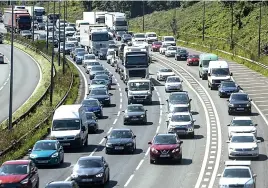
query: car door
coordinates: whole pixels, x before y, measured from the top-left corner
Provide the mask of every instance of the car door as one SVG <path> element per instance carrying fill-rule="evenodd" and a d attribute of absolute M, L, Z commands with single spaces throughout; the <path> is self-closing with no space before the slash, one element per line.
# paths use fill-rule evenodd
<path fill-rule="evenodd" d="M 107 179 L 109 175 L 109 169 L 110 171 L 109 166 L 109 165 L 103 156 L 102 163 L 103 161 L 104 171 L 106 176 L 106 180 Z"/>
<path fill-rule="evenodd" d="M 132 139 L 133 140 L 135 147 L 136 145 L 136 140 L 135 135 L 131 129 Z"/>
<path fill-rule="evenodd" d="M 38 170 L 34 163 L 31 161 L 29 165 L 29 170 L 30 168 L 29 173 L 29 179 L 30 179 L 33 186 L 34 187 L 38 187 L 37 185 L 39 182 Z"/>

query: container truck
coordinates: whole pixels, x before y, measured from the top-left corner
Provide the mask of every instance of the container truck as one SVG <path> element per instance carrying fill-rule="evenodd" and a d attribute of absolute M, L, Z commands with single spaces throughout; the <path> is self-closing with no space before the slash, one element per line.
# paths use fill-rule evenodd
<path fill-rule="evenodd" d="M 104 24 L 105 22 L 105 14 L 108 12 L 83 12 L 83 19 L 84 21 L 88 21 L 90 25 L 99 24 Z"/>
<path fill-rule="evenodd" d="M 109 29 L 113 30 L 114 31 L 128 31 L 128 27 L 126 17 L 124 13 L 116 12 L 112 13 L 109 13 L 105 14 L 105 23 Z"/>
<path fill-rule="evenodd" d="M 35 20 L 39 23 L 42 23 L 43 21 L 43 16 L 44 16 L 46 12 L 45 13 L 45 9 L 44 7 L 26 6 L 25 9 L 27 9 L 30 15 Z"/>
<path fill-rule="evenodd" d="M 31 17 L 27 10 L 21 9 L 14 9 L 13 17 L 14 17 L 13 23 L 13 27 L 15 32 L 18 33 L 22 30 L 30 30 L 31 28 Z M 4 9 L 4 25 L 8 32 L 10 32 L 12 28 L 12 10 L 11 8 L 8 8 Z"/>

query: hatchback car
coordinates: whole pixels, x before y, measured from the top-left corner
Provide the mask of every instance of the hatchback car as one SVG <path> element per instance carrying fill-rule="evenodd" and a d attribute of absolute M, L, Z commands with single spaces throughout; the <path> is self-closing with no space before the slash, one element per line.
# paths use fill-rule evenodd
<path fill-rule="evenodd" d="M 175 54 L 175 59 L 176 61 L 187 60 L 188 56 L 188 53 L 186 49 L 178 49 L 176 55 Z"/>
<path fill-rule="evenodd" d="M 70 55 L 73 59 L 74 60 L 75 60 L 75 56 L 78 52 L 82 52 L 86 50 L 84 48 L 76 47 L 78 48 L 73 48 L 73 49 L 70 54 Z"/>
<path fill-rule="evenodd" d="M 128 105 L 126 110 L 121 112 L 124 112 L 124 124 L 126 124 L 134 122 L 143 124 L 147 124 L 147 110 L 145 110 L 142 104 L 131 104 L 129 105 Z"/>
<path fill-rule="evenodd" d="M 187 59 L 187 65 L 190 66 L 194 65 L 198 66 L 199 64 L 199 55 L 192 54 L 188 56 Z"/>
<path fill-rule="evenodd" d="M 233 133 L 252 133 L 257 139 L 257 130 L 256 128 L 257 124 L 254 124 L 254 123 L 251 118 L 252 117 L 234 117 L 231 122 L 231 123 L 227 125 L 228 127 L 228 134 L 229 138 L 231 138 Z"/>
<path fill-rule="evenodd" d="M 227 101 L 229 102 L 228 105 L 228 114 L 230 115 L 234 113 L 246 113 L 251 114 L 251 103 L 252 99 L 249 98 L 248 94 L 244 93 L 232 93 L 230 97 Z"/>
<path fill-rule="evenodd" d="M 175 73 L 171 70 L 173 69 L 164 68 L 160 69 L 157 73 L 157 80 L 161 81 L 165 81 L 167 78 L 167 77 L 171 76 L 175 76 Z"/>
<path fill-rule="evenodd" d="M 122 43 L 126 43 L 130 41 L 132 41 L 132 36 L 129 34 L 123 34 L 121 40 Z"/>
<path fill-rule="evenodd" d="M 79 186 L 100 185 L 104 186 L 105 184 L 109 183 L 110 179 L 110 169 L 108 164 L 103 156 L 83 156 L 85 157 L 80 157 L 77 162 L 74 166 L 73 169 L 71 176 L 71 180 L 75 181 Z"/>
<path fill-rule="evenodd" d="M 85 54 L 87 54 L 87 52 L 85 51 L 80 51 L 76 53 L 75 52 L 74 60 L 76 64 L 82 64 L 83 59 Z"/>
<path fill-rule="evenodd" d="M 220 98 L 229 96 L 233 93 L 235 93 L 239 92 L 240 89 L 239 84 L 238 86 L 235 82 L 231 81 L 222 81 L 218 88 L 218 94 L 220 97 Z"/>
<path fill-rule="evenodd" d="M 165 52 L 165 56 L 168 57 L 175 57 L 175 55 L 177 51 L 177 47 L 175 46 L 168 46 Z"/>
<path fill-rule="evenodd" d="M 54 181 L 50 182 L 51 183 L 46 184 L 45 188 L 79 188 L 78 184 L 74 181 Z"/>
<path fill-rule="evenodd" d="M 98 54 L 98 58 L 101 60 L 106 60 L 108 48 L 101 48 L 99 53 Z"/>
<path fill-rule="evenodd" d="M 177 91 L 183 91 L 183 87 L 182 84 L 183 80 L 181 80 L 179 76 L 171 76 L 167 77 L 165 84 L 165 90 L 166 92 Z"/>
<path fill-rule="evenodd" d="M 99 80 L 105 80 L 106 82 L 106 86 L 109 88 L 107 89 L 111 89 L 111 85 L 112 85 L 111 81 L 110 76 L 109 76 L 106 74 L 96 74 L 94 80 L 96 79 Z"/>
<path fill-rule="evenodd" d="M 101 103 L 96 99 L 87 97 L 87 99 L 85 99 L 82 101 L 82 105 L 85 109 L 86 112 L 94 112 L 94 113 L 97 117 L 102 118 L 103 116 L 103 109 Z"/>
<path fill-rule="evenodd" d="M 104 70 L 103 66 L 99 65 L 100 66 L 92 66 L 90 70 L 89 71 L 89 77 L 91 80 L 95 78 L 96 71 L 97 72 L 104 71 Z"/>
<path fill-rule="evenodd" d="M 59 142 L 60 141 L 54 140 L 41 140 L 36 142 L 33 148 L 29 150 L 30 155 L 29 158 L 37 165 L 43 165 L 41 166 L 48 165 L 59 165 L 63 163 L 64 163 L 64 152 L 63 148 Z"/>
<path fill-rule="evenodd" d="M 127 152 L 134 153 L 136 149 L 136 136 L 131 129 L 113 129 L 110 134 L 110 135 L 105 137 L 106 141 L 105 146 L 105 153 L 108 154 L 116 152 Z"/>
<path fill-rule="evenodd" d="M 191 113 L 189 108 L 188 104 L 175 104 L 173 105 L 172 105 L 168 112 L 168 119 L 170 119 L 173 114 L 179 112 L 187 112 Z"/>
<path fill-rule="evenodd" d="M 168 160 L 175 161 L 179 163 L 181 163 L 182 159 L 182 149 L 181 144 L 183 143 L 176 134 L 159 134 L 155 135 L 152 141 L 148 142 L 148 143 L 150 146 L 150 164 L 157 163 L 161 160 Z"/>
<path fill-rule="evenodd" d="M 93 98 L 98 100 L 102 105 L 106 106 L 110 106 L 111 104 L 111 100 L 110 96 L 113 94 L 109 93 L 108 94 L 107 88 L 95 88 L 91 90 L 88 96 L 89 98 Z"/>
<path fill-rule="evenodd" d="M 82 61 L 84 67 L 87 67 L 84 65 L 86 65 L 85 61 L 90 60 L 96 60 L 96 56 L 93 54 L 85 54 L 83 59 L 83 63 Z"/>
<path fill-rule="evenodd" d="M 101 88 L 107 88 L 108 86 L 108 81 L 103 79 L 98 79 L 94 78 L 89 85 L 88 91 L 90 92 L 92 89 Z"/>
<path fill-rule="evenodd" d="M 99 128 L 98 121 L 98 120 L 94 112 L 86 112 L 86 123 L 88 124 L 88 128 L 89 132 L 97 133 Z"/>
<path fill-rule="evenodd" d="M 160 54 L 165 55 L 165 51 L 168 49 L 166 48 L 172 45 L 170 44 L 162 43 L 162 45 L 159 50 L 159 52 Z"/>
<path fill-rule="evenodd" d="M 166 100 L 167 102 L 168 107 L 169 111 L 171 110 L 174 105 L 182 104 L 186 106 L 191 110 L 191 103 L 192 99 L 189 98 L 188 92 L 184 91 L 182 92 L 174 92 L 170 94 L 168 99 Z"/>
<path fill-rule="evenodd" d="M 150 49 L 154 52 L 159 52 L 161 45 L 162 47 L 162 42 L 158 41 L 156 41 L 152 43 L 152 48 Z"/>

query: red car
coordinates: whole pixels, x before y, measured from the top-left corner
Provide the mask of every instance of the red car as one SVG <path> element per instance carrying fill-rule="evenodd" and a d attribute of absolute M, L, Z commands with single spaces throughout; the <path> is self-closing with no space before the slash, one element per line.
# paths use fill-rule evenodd
<path fill-rule="evenodd" d="M 198 66 L 199 64 L 199 55 L 189 55 L 187 59 L 187 65 L 189 66 L 194 65 Z"/>
<path fill-rule="evenodd" d="M 38 170 L 37 168 L 31 160 L 15 160 L 11 161 L 7 161 L 3 163 L 0 169 L 0 187 L 29 188 L 38 188 L 39 186 L 39 179 Z"/>
<path fill-rule="evenodd" d="M 166 160 L 177 161 L 175 162 L 181 163 L 182 159 L 182 151 L 181 144 L 183 143 L 176 134 L 159 134 L 155 135 L 152 142 L 148 142 L 148 143 L 150 146 L 150 163 L 152 164 L 162 160 Z"/>
<path fill-rule="evenodd" d="M 156 41 L 157 42 L 153 42 L 152 45 L 152 51 L 155 52 L 159 52 L 160 47 L 162 46 L 162 42 Z"/>

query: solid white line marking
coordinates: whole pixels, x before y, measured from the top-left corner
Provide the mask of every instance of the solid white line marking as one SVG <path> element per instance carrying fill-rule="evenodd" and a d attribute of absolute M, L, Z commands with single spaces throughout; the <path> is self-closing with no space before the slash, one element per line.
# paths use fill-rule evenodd
<path fill-rule="evenodd" d="M 71 177 L 68 177 L 64 180 L 66 181 L 70 181 L 71 179 Z"/>
<path fill-rule="evenodd" d="M 134 174 L 132 174 L 129 178 L 124 186 L 125 187 L 127 187 L 130 182 L 134 176 Z"/>
<path fill-rule="evenodd" d="M 3 85 L 0 89 L 1 91 L 3 89 Z"/>
<path fill-rule="evenodd" d="M 105 140 L 104 137 L 99 143 L 100 146 Z"/>
<path fill-rule="evenodd" d="M 136 168 L 136 171 L 139 169 L 144 161 L 144 159 L 142 159 Z"/>
<path fill-rule="evenodd" d="M 146 157 L 149 153 L 150 149 L 151 148 L 148 148 L 145 154 Z"/>
<path fill-rule="evenodd" d="M 120 103 L 122 103 L 122 98 L 120 98 Z"/>
<path fill-rule="evenodd" d="M 113 123 L 113 125 L 115 125 L 117 121 L 117 118 L 116 118 Z"/>
<path fill-rule="evenodd" d="M 115 82 L 117 82 L 117 80 L 118 79 L 114 78 Z"/>
<path fill-rule="evenodd" d="M 160 126 L 158 126 L 156 130 L 156 132 L 157 134 L 160 128 Z"/>
<path fill-rule="evenodd" d="M 89 156 L 93 156 L 93 155 L 97 150 L 97 148 L 95 148 L 90 154 Z"/>
<path fill-rule="evenodd" d="M 119 82 L 118 84 L 117 82 L 117 86 L 120 86 Z"/>
<path fill-rule="evenodd" d="M 107 133 L 108 133 L 108 134 L 112 131 L 113 127 L 110 127 L 110 128 Z"/>

